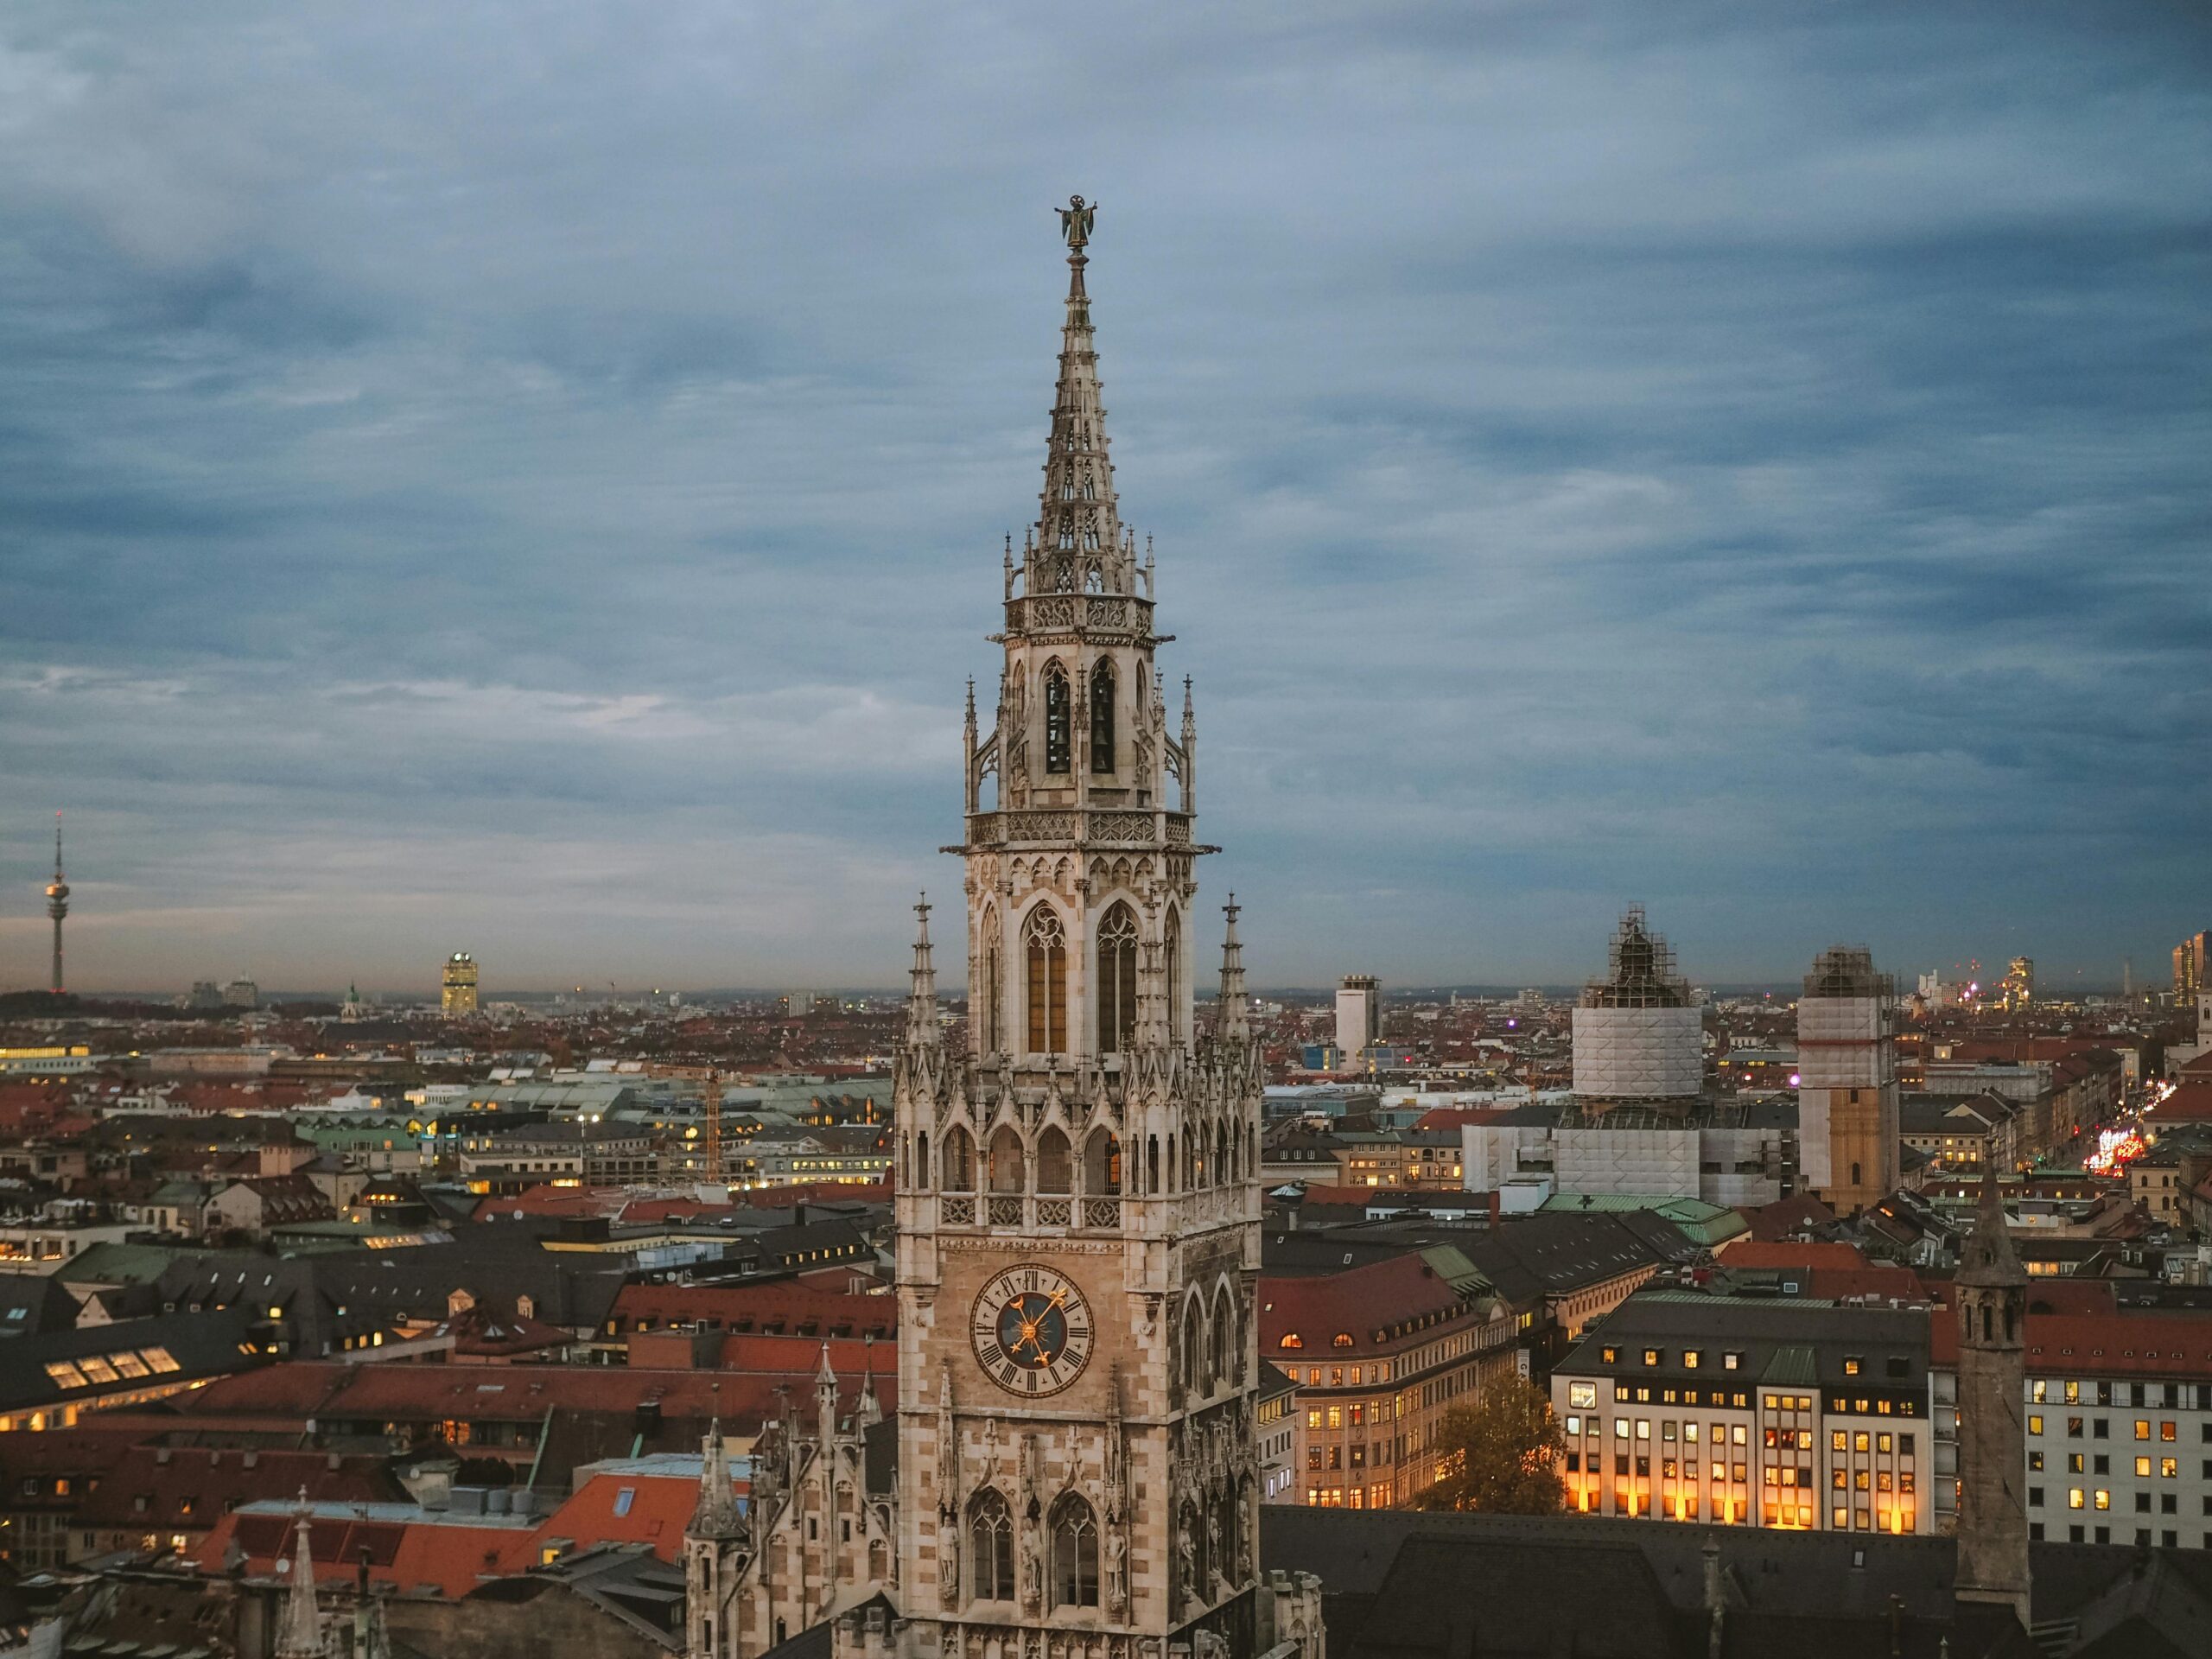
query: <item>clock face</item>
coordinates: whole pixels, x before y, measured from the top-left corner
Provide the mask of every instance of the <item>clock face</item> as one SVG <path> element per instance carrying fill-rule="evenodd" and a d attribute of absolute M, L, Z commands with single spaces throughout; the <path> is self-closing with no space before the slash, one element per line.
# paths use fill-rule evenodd
<path fill-rule="evenodd" d="M 991 1380 L 1010 1394 L 1039 1398 L 1059 1392 L 1075 1381 L 1089 1361 L 1095 1338 L 1090 1311 L 1075 1282 L 1047 1267 L 1025 1266 L 1007 1269 L 990 1279 L 976 1299 L 971 1317 L 971 1342 L 979 1362 Z"/>

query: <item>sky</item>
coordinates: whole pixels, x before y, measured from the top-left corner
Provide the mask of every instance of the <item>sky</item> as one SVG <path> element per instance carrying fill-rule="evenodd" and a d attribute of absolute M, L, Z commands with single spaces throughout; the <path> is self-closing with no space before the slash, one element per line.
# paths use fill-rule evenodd
<path fill-rule="evenodd" d="M 1156 539 L 1163 671 L 1196 682 L 1205 905 L 1235 888 L 1255 982 L 1560 983 L 1595 972 L 1620 906 L 1640 900 L 1700 983 L 1789 978 L 1832 941 L 1866 942 L 1897 973 L 2031 954 L 2048 987 L 2158 982 L 2173 942 L 2212 918 L 2212 13 L 2190 4 L 1135 4 L 261 3 L 19 0 L 0 10 L 0 986 L 44 982 L 52 813 L 67 813 L 73 985 L 158 990 L 245 973 L 268 987 L 426 988 L 447 952 L 474 950 L 488 988 L 896 985 L 918 889 L 957 906 L 960 696 L 974 674 L 988 709 L 1001 537 L 1034 518 L 1065 270 L 1052 208 L 1077 191 L 1100 203 L 1090 276 L 1123 518 Z"/>

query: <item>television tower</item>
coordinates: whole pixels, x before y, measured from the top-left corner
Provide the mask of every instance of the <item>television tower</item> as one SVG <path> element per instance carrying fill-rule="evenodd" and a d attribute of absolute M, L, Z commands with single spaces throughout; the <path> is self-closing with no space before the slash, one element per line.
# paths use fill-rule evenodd
<path fill-rule="evenodd" d="M 63 941 L 63 921 L 67 912 L 70 891 L 63 873 L 61 836 L 61 812 L 56 811 L 55 862 L 53 880 L 47 887 L 48 912 L 54 924 L 51 987 L 54 995 L 62 995 L 65 989 Z"/>

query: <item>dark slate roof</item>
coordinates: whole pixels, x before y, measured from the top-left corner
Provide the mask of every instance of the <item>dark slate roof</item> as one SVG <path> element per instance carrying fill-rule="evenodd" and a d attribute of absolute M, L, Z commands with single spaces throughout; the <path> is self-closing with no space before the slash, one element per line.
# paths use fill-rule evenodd
<path fill-rule="evenodd" d="M 1697 1290 L 1646 1290 L 1629 1298 L 1556 1364 L 1557 1373 L 1618 1376 L 1660 1383 L 1745 1382 L 1885 1391 L 1916 1391 L 1924 1396 L 1929 1351 L 1929 1322 L 1927 1312 L 1847 1305 L 1806 1298 L 1783 1300 L 1713 1295 Z M 1721 1348 L 1745 1355 L 1739 1369 L 1732 1374 L 1719 1369 Z M 1694 1371 L 1681 1364 L 1684 1348 L 1700 1349 L 1703 1361 Z M 1648 1369 L 1641 1363 L 1646 1347 L 1658 1349 L 1662 1363 Z M 1847 1360 L 1860 1362 L 1855 1376 L 1846 1372 Z M 1614 1363 L 1604 1360 L 1607 1346 L 1618 1351 Z"/>
<path fill-rule="evenodd" d="M 1467 1653 L 1545 1659 L 1561 1652 L 1618 1659 L 1704 1659 L 1708 1651 L 1702 1550 L 1708 1535 L 1720 1546 L 1727 1610 L 1722 1652 L 1727 1659 L 1786 1653 L 1793 1659 L 1827 1659 L 1895 1651 L 1911 1659 L 1933 1659 L 1947 1638 L 1952 1659 L 2034 1659 L 2036 1650 L 2008 1612 L 1955 1604 L 1950 1593 L 1954 1554 L 1949 1541 L 1676 1525 L 1586 1516 L 1514 1516 L 1262 1507 L 1262 1568 L 1312 1572 L 1322 1576 L 1330 1651 L 1338 1659 L 1451 1659 Z M 2037 1547 L 2038 1618 L 2067 1611 L 2045 1605 L 2040 1567 L 2060 1547 Z"/>
<path fill-rule="evenodd" d="M 66 1402 L 89 1401 L 135 1388 L 213 1378 L 244 1370 L 259 1362 L 244 1349 L 252 1320 L 243 1309 L 219 1316 L 175 1314 L 48 1332 L 17 1338 L 7 1344 L 0 1368 L 0 1409 L 38 1408 Z M 64 1387 L 48 1371 L 48 1363 L 125 1353 L 138 1355 L 153 1347 L 165 1351 L 176 1365 L 175 1370 L 152 1370 L 114 1382 Z"/>
<path fill-rule="evenodd" d="M 73 1326 L 79 1312 L 78 1301 L 52 1274 L 0 1274 L 0 1338 L 33 1336 Z"/>

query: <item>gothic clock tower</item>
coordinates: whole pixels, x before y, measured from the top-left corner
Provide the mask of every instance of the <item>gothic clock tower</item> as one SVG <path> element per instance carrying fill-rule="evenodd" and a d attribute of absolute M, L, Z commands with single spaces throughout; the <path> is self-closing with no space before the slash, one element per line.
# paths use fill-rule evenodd
<path fill-rule="evenodd" d="M 1156 669 L 1153 561 L 1118 519 L 1084 275 L 1095 210 L 1077 197 L 1060 213 L 1071 276 L 1039 518 L 1003 567 L 1003 664 L 995 719 L 982 730 L 970 692 L 965 743 L 965 866 L 969 1029 L 964 1058 L 950 1060 L 941 1042 L 925 906 L 896 1088 L 899 1322 L 898 1628 L 889 1650 L 938 1659 L 1148 1659 L 1257 1650 L 1255 1288 L 1259 1266 L 1259 1073 L 1230 905 L 1214 1033 L 1202 1040 L 1192 1026 L 1196 932 L 1195 725 L 1186 683 L 1179 726 L 1171 728 Z"/>

